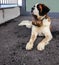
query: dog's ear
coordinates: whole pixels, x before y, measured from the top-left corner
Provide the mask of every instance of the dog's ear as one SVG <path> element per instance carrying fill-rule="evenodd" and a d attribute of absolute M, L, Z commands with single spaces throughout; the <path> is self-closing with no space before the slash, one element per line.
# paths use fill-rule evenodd
<path fill-rule="evenodd" d="M 50 10 L 48 7 L 43 4 L 38 4 L 37 7 L 39 11 L 39 15 L 43 16 L 43 15 L 47 14 Z"/>

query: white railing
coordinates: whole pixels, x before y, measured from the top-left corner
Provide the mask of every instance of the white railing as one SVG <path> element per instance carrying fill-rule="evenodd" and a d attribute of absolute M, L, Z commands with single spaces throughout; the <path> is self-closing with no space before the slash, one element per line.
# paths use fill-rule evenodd
<path fill-rule="evenodd" d="M 0 8 L 1 8 L 5 7 L 3 8 L 7 7 L 11 7 L 18 6 L 22 6 L 22 0 L 0 0 Z"/>
<path fill-rule="evenodd" d="M 0 4 L 18 4 L 18 0 L 0 0 Z"/>

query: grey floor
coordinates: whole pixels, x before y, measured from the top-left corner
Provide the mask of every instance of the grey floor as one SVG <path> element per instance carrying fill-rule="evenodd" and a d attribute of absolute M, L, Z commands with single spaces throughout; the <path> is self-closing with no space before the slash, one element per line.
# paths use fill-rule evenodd
<path fill-rule="evenodd" d="M 59 19 L 52 19 L 52 31 L 53 39 L 51 40 L 49 45 L 47 45 L 44 51 L 41 51 L 41 52 L 36 49 L 37 44 L 45 37 L 38 37 L 34 44 L 34 48 L 30 51 L 26 51 L 25 48 L 25 46 L 28 41 L 30 37 L 31 31 L 32 30 L 25 27 L 26 26 L 20 27 L 17 25 L 23 20 L 30 20 L 33 18 L 30 16 L 20 16 L 18 17 L 13 20 L 7 21 L 9 22 L 2 25 L 0 25 L 0 65 L 59 65 Z"/>

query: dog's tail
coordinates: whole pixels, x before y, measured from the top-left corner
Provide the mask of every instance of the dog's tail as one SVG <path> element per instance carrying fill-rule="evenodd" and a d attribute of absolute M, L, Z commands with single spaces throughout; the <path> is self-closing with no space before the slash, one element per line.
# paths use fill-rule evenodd
<path fill-rule="evenodd" d="M 24 26 L 24 24 L 27 28 L 31 28 L 32 26 L 32 21 L 26 20 L 22 21 L 20 21 L 22 22 L 17 25 L 20 26 Z"/>

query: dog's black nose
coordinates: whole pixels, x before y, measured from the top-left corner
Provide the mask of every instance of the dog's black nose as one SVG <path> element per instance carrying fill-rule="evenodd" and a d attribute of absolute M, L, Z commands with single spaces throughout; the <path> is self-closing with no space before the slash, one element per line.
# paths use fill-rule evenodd
<path fill-rule="evenodd" d="M 34 8 L 33 6 L 31 9 L 31 12 L 33 12 Z"/>

